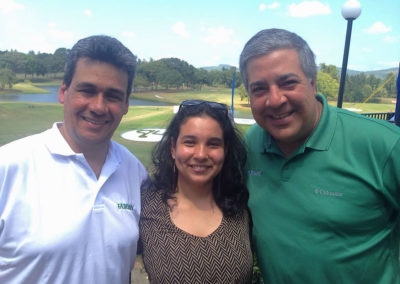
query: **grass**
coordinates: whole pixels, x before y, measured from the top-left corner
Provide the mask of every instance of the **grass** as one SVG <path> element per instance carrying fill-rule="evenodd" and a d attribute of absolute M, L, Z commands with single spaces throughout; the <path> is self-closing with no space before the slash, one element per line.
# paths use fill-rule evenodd
<path fill-rule="evenodd" d="M 54 104 L 48 104 L 40 103 L 42 104 L 24 103 L 14 103 L 2 102 L 0 105 L 0 121 L 2 122 L 0 125 L 0 146 L 11 141 L 36 133 L 40 132 L 51 127 L 52 123 L 55 121 L 61 121 L 63 117 L 62 112 L 62 105 Z"/>
<path fill-rule="evenodd" d="M 0 119 L 2 122 L 0 125 L 0 146 L 17 139 L 40 132 L 50 128 L 55 121 L 62 121 L 63 115 L 63 106 L 59 104 L 27 103 L 10 102 L 0 102 Z M 147 127 L 164 127 L 172 116 L 172 107 L 131 107 L 128 113 L 123 119 L 114 134 L 112 139 L 127 147 L 148 169 L 151 164 L 151 151 L 155 143 L 147 142 L 139 142 L 122 139 L 121 134 L 129 130 L 146 128 Z"/>
<path fill-rule="evenodd" d="M 17 139 L 46 130 L 52 126 L 53 122 L 62 120 L 63 116 L 63 106 L 59 104 L 7 102 L 0 102 L 0 146 Z M 119 126 L 114 133 L 113 139 L 128 148 L 134 155 L 138 157 L 148 169 L 151 165 L 151 152 L 155 144 L 152 142 L 140 142 L 127 140 L 122 138 L 121 134 L 127 131 L 131 130 L 147 128 L 165 128 L 173 116 L 173 106 L 131 106 L 128 114 L 124 116 Z M 133 98 L 165 102 L 177 104 L 183 100 L 188 99 L 203 99 L 216 101 L 225 103 L 230 106 L 231 94 L 229 88 L 203 88 L 202 90 L 186 91 L 172 91 L 164 92 L 154 91 L 132 94 Z M 376 104 L 344 103 L 342 108 L 347 108 L 362 109 L 362 112 L 389 112 L 394 111 L 395 104 Z M 251 117 L 251 112 L 250 108 L 246 102 L 242 101 L 236 95 L 234 103 L 236 116 L 245 117 Z M 18 83 L 18 89 L 33 91 L 32 85 L 22 83 Z M 250 127 L 247 125 L 239 125 L 238 127 L 243 133 Z M 330 105 L 336 105 L 336 102 L 330 101 Z"/>
<path fill-rule="evenodd" d="M 5 89 L 0 91 L 0 95 L 3 94 L 25 93 L 39 94 L 48 93 L 50 93 L 46 90 L 41 88 L 31 84 L 32 83 L 26 82 L 22 82 L 24 83 L 18 83 L 12 86 L 14 87 L 10 89 L 9 88 L 5 88 Z"/>
<path fill-rule="evenodd" d="M 165 92 L 161 92 L 156 90 L 144 92 L 132 93 L 132 98 L 154 101 L 178 104 L 182 101 L 188 99 L 203 99 L 227 104 L 229 107 L 231 104 L 231 88 L 218 88 L 204 87 L 200 90 L 172 90 Z M 250 116 L 251 112 L 249 107 L 247 101 L 241 101 L 239 96 L 235 94 L 234 99 L 234 106 L 236 111 L 242 112 L 246 115 Z"/>
<path fill-rule="evenodd" d="M 359 103 L 344 103 L 342 108 L 348 108 L 362 110 L 360 111 L 355 111 L 358 113 L 364 113 L 385 112 L 394 112 L 395 110 L 396 104 L 392 103 L 381 104 L 373 103 L 363 103 L 365 104 Z M 336 102 L 332 105 L 336 106 Z"/>

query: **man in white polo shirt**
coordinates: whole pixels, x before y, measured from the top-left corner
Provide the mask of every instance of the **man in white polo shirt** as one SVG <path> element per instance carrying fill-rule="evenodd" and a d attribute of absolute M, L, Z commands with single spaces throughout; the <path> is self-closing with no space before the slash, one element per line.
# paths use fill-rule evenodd
<path fill-rule="evenodd" d="M 146 186 L 148 178 L 145 168 L 126 148 L 110 140 L 122 117 L 128 110 L 132 83 L 136 67 L 136 57 L 116 39 L 108 36 L 93 36 L 78 41 L 69 52 L 65 68 L 64 79 L 58 94 L 59 101 L 64 105 L 64 120 L 47 131 L 12 142 L 0 148 L 0 283 L 128 283 L 131 269 L 135 260 L 138 237 L 138 224 L 140 212 L 140 188 Z"/>

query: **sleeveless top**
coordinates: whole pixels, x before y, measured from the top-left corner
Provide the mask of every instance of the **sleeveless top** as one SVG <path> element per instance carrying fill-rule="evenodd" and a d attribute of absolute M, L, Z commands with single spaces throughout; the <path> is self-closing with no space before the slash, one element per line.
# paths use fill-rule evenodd
<path fill-rule="evenodd" d="M 143 261 L 151 283 L 210 283 L 214 284 L 221 283 L 251 283 L 253 259 L 250 243 L 249 230 L 249 217 L 247 211 L 232 217 L 223 216 L 221 224 L 216 230 L 206 237 L 192 235 L 178 228 L 171 220 L 168 205 L 162 202 L 160 191 L 142 190 L 142 207 L 140 223 L 140 233 Z"/>

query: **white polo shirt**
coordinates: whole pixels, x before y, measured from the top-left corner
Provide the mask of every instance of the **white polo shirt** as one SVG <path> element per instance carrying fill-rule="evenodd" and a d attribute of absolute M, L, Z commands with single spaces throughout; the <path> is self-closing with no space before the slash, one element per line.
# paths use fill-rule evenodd
<path fill-rule="evenodd" d="M 148 179 L 147 172 L 141 163 L 124 147 L 111 141 L 109 152 L 99 178 L 97 178 L 82 154 L 75 154 L 60 134 L 56 122 L 52 128 L 44 132 L 15 141 L 0 148 L 0 283 L 102 283 L 106 284 L 119 283 L 128 283 L 131 269 L 135 261 L 138 237 L 138 224 L 140 213 L 140 188 Z"/>

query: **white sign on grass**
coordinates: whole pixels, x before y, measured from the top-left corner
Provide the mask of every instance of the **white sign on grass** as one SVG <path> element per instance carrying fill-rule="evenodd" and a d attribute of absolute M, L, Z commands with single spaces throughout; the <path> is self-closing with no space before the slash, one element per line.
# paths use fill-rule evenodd
<path fill-rule="evenodd" d="M 157 128 L 146 128 L 144 129 L 134 130 L 126 132 L 122 134 L 121 135 L 122 138 L 129 140 L 147 142 L 157 142 L 161 140 L 162 136 L 165 131 L 165 129 Z"/>

